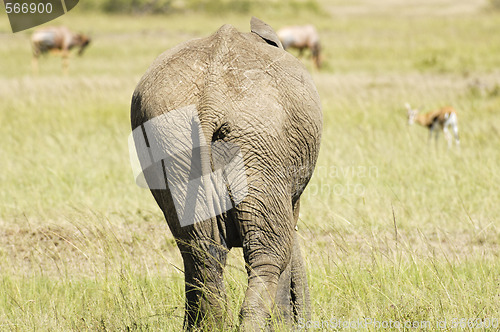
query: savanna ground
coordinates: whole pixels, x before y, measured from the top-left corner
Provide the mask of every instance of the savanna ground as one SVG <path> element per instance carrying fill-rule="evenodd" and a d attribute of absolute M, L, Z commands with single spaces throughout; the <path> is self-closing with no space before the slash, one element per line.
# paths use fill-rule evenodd
<path fill-rule="evenodd" d="M 258 16 L 276 28 L 293 23 L 315 23 L 323 40 L 324 69 L 314 70 L 309 59 L 302 60 L 311 71 L 322 99 L 324 118 L 322 145 L 316 173 L 303 197 L 299 234 L 307 265 L 312 301 L 312 319 L 317 323 L 372 319 L 381 322 L 417 323 L 415 330 L 434 330 L 437 323 L 449 330 L 453 322 L 468 330 L 466 319 L 500 323 L 500 165 L 500 45 L 497 34 L 500 15 L 481 1 L 424 1 L 411 5 L 402 0 L 382 1 L 321 1 L 318 9 L 299 12 L 273 10 L 240 14 L 209 14 L 197 12 L 161 16 L 139 17 L 82 12 L 77 9 L 55 21 L 77 30 L 90 32 L 94 40 L 82 58 L 72 57 L 69 76 L 63 76 L 59 57 L 42 58 L 38 77 L 31 74 L 29 31 L 12 35 L 3 9 L 0 19 L 0 330 L 104 330 L 180 330 L 184 304 L 182 262 L 170 232 L 149 192 L 134 185 L 128 154 L 129 108 L 132 91 L 144 71 L 159 53 L 186 39 L 209 35 L 224 23 L 230 23 L 248 32 L 250 15 Z M 437 144 L 427 142 L 427 129 L 406 124 L 405 101 L 424 110 L 451 104 L 459 113 L 461 148 L 447 151 L 442 134 Z M 240 250 L 232 250 L 226 272 L 227 291 L 235 322 L 247 282 Z M 376 324 L 352 325 L 363 330 L 384 330 Z"/>

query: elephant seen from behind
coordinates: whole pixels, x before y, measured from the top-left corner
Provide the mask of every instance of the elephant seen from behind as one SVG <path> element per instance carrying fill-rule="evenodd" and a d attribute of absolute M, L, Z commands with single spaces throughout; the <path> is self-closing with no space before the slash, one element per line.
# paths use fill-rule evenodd
<path fill-rule="evenodd" d="M 190 330 L 196 328 L 220 329 L 232 325 L 228 318 L 223 279 L 223 272 L 228 251 L 234 247 L 242 247 L 248 276 L 248 285 L 240 312 L 239 330 L 256 331 L 269 327 L 272 314 L 285 321 L 307 319 L 309 312 L 309 296 L 305 268 L 296 234 L 296 226 L 299 213 L 300 198 L 313 173 L 319 150 L 322 126 L 322 114 L 319 96 L 310 75 L 302 64 L 283 49 L 278 37 L 271 27 L 256 18 L 251 19 L 251 33 L 241 33 L 229 25 L 224 25 L 211 36 L 185 42 L 160 55 L 146 72 L 138 84 L 132 97 L 131 118 L 134 143 L 141 166 L 142 176 L 164 215 L 180 250 L 184 264 L 186 301 L 184 327 Z"/>

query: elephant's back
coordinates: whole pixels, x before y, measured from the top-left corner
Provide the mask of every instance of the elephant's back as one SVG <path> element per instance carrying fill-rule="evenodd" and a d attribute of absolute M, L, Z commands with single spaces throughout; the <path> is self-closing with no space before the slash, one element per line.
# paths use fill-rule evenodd
<path fill-rule="evenodd" d="M 288 53 L 276 47 L 269 45 L 254 33 L 241 33 L 229 25 L 224 25 L 210 37 L 192 40 L 181 44 L 161 54 L 152 64 L 144 75 L 136 88 L 135 95 L 140 96 L 143 102 L 152 108 L 146 116 L 150 118 L 190 103 L 197 104 L 200 112 L 204 112 L 203 108 L 218 107 L 217 112 L 236 113 L 241 112 L 246 114 L 245 106 L 253 106 L 254 113 L 258 113 L 266 118 L 266 114 L 275 118 L 280 116 L 271 104 L 281 105 L 283 97 L 297 102 L 305 95 L 314 96 L 318 105 L 319 99 L 310 75 L 300 62 Z M 266 106 L 271 106 L 268 111 Z"/>
<path fill-rule="evenodd" d="M 140 81 L 134 94 L 131 115 L 133 128 L 155 117 L 193 104 L 198 113 L 207 140 L 220 138 L 240 146 L 247 158 L 266 158 L 285 163 L 284 167 L 294 166 L 301 167 L 305 164 L 314 164 L 318 153 L 322 122 L 320 100 L 310 75 L 300 62 L 284 50 L 268 44 L 254 33 L 241 33 L 229 25 L 224 25 L 210 37 L 188 41 L 164 53 L 157 58 Z M 214 134 L 222 128 L 223 137 Z"/>

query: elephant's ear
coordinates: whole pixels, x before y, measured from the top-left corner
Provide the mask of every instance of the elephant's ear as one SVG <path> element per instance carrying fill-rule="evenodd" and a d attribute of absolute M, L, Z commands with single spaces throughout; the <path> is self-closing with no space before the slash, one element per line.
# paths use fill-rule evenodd
<path fill-rule="evenodd" d="M 256 17 L 252 17 L 250 22 L 251 26 L 251 31 L 259 36 L 263 39 L 269 44 L 277 47 L 283 49 L 283 47 L 277 35 L 271 26 L 270 26 Z"/>

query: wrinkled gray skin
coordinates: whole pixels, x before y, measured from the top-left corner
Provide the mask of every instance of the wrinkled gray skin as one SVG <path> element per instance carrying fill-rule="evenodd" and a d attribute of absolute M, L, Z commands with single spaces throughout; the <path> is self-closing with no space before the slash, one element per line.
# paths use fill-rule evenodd
<path fill-rule="evenodd" d="M 232 247 L 242 247 L 248 275 L 248 286 L 240 313 L 240 330 L 251 331 L 269 327 L 269 319 L 274 311 L 282 319 L 288 322 L 309 316 L 309 296 L 305 269 L 295 230 L 298 217 L 300 196 L 311 177 L 319 150 L 322 122 L 320 100 L 311 77 L 301 63 L 282 49 L 281 43 L 272 28 L 257 19 L 251 18 L 252 33 L 241 33 L 229 25 L 224 25 L 210 37 L 188 41 L 164 53 L 157 58 L 140 81 L 133 95 L 131 110 L 131 121 L 133 129 L 153 118 L 186 105 L 196 104 L 203 133 L 207 142 L 224 141 L 240 146 L 244 162 L 249 194 L 234 208 L 216 217 L 184 227 L 180 226 L 169 190 L 150 190 L 161 209 L 176 240 L 184 261 L 186 300 L 185 328 L 226 328 L 234 323 L 228 321 L 223 276 L 227 253 Z M 201 150 L 203 175 L 213 171 L 215 162 L 209 146 Z"/>

